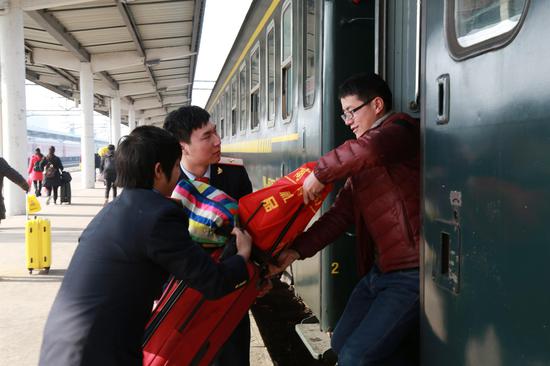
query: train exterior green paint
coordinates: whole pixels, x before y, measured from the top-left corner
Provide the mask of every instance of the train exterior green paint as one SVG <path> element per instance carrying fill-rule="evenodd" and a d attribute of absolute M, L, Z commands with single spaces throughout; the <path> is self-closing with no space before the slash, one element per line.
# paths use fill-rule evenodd
<path fill-rule="evenodd" d="M 294 140 L 283 142 L 272 142 L 270 152 L 224 152 L 224 155 L 236 156 L 244 159 L 255 188 L 259 188 L 296 168 L 305 162 L 316 160 L 319 156 L 353 136 L 341 120 L 337 87 L 346 78 L 354 73 L 373 69 L 374 7 L 372 1 L 357 5 L 347 1 L 310 1 L 295 0 L 277 2 L 257 1 L 253 2 L 235 43 L 224 66 L 207 105 L 221 131 L 221 119 L 225 122 L 224 132 L 231 128 L 231 116 L 225 104 L 225 113 L 220 113 L 222 100 L 226 90 L 231 94 L 231 81 L 238 73 L 243 64 L 250 71 L 251 57 L 257 46 L 260 51 L 260 100 L 267 101 L 267 62 L 267 33 L 274 27 L 276 36 L 275 59 L 276 70 L 275 115 L 274 122 L 268 122 L 267 102 L 259 103 L 260 124 L 258 129 L 251 130 L 250 95 L 247 95 L 247 131 L 238 131 L 235 136 L 224 134 L 221 145 L 231 147 L 243 141 L 262 140 L 283 136 L 295 136 Z M 358 278 L 355 263 L 353 227 L 348 234 L 310 260 L 300 261 L 293 265 L 291 272 L 297 293 L 319 318 L 323 331 L 332 329 L 342 312 L 350 293 Z M 283 12 L 289 5 L 292 10 L 293 39 L 292 46 L 292 111 L 289 118 L 283 119 L 281 69 L 281 41 Z M 306 51 L 304 45 L 307 36 L 315 48 L 313 82 L 306 80 Z M 304 89 L 309 87 L 314 89 L 313 95 L 306 100 Z M 334 193 L 322 209 L 327 209 L 334 198 Z M 250 73 L 248 71 L 246 85 L 250 85 Z M 235 66 L 242 54 L 246 50 L 244 58 Z M 305 14 L 309 11 L 314 13 L 306 19 Z M 272 4 L 277 4 L 270 15 Z M 258 29 L 263 20 L 264 26 Z"/>
<path fill-rule="evenodd" d="M 550 130 L 550 48 L 547 38 L 550 1 L 493 1 L 495 7 L 486 9 L 485 15 L 467 15 L 470 23 L 485 22 L 506 12 L 512 12 L 515 28 L 500 39 L 470 47 L 457 48 L 455 29 L 460 29 L 460 25 L 453 27 L 454 7 L 463 5 L 464 1 L 432 1 L 424 10 L 424 91 L 422 120 L 424 137 L 423 242 L 422 365 L 550 365 L 550 294 L 547 283 L 550 278 L 550 229 L 546 220 L 550 214 L 550 156 L 549 152 Z M 467 45 L 474 38 L 468 34 L 462 42 Z"/>
<path fill-rule="evenodd" d="M 550 274 L 546 261 L 550 256 L 550 232 L 544 220 L 550 212 L 550 156 L 546 148 L 550 139 L 549 107 L 550 93 L 550 48 L 546 39 L 550 2 L 539 0 L 452 0 L 432 1 L 408 0 L 362 0 L 357 5 L 350 0 L 307 0 L 281 1 L 254 1 L 207 106 L 221 130 L 221 119 L 225 121 L 224 133 L 231 124 L 231 109 L 221 114 L 219 104 L 244 62 L 249 69 L 255 46 L 260 50 L 259 128 L 250 129 L 253 96 L 248 89 L 245 96 L 247 129 L 222 136 L 232 155 L 244 158 L 256 189 L 353 137 L 341 121 L 337 87 L 348 76 L 361 71 L 378 71 L 388 82 L 393 92 L 395 109 L 421 118 L 423 166 L 421 269 L 421 365 L 545 365 L 550 363 L 550 295 L 545 286 Z M 353 227 L 345 236 L 313 258 L 291 267 L 297 292 L 318 317 L 323 331 L 333 328 L 352 288 L 356 282 Z M 284 119 L 283 70 L 289 63 L 281 60 L 282 20 L 287 5 L 292 9 L 293 38 L 291 63 L 292 112 Z M 268 123 L 266 45 L 270 26 L 275 31 L 275 121 Z M 306 70 L 307 49 L 313 48 L 313 75 Z M 314 8 L 315 28 L 308 27 L 307 9 Z M 334 198 L 334 194 L 323 208 L 326 210 Z M 314 93 L 306 97 L 307 88 Z"/>

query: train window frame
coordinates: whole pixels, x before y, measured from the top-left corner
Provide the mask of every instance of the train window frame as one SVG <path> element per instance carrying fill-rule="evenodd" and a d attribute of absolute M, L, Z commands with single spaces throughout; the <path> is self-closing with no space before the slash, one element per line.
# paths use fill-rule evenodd
<path fill-rule="evenodd" d="M 224 92 L 226 103 L 226 112 L 225 110 L 226 118 L 226 138 L 229 139 L 231 138 L 231 132 L 230 130 L 231 126 L 230 121 L 232 109 L 232 102 L 230 92 L 230 86 L 227 86 Z"/>
<path fill-rule="evenodd" d="M 219 128 L 219 122 L 217 118 L 217 111 L 218 103 L 214 104 L 214 105 L 212 109 L 211 116 L 211 120 L 216 126 L 216 128 Z"/>
<path fill-rule="evenodd" d="M 445 31 L 448 49 L 451 57 L 457 61 L 462 61 L 480 55 L 489 51 L 505 47 L 513 41 L 523 26 L 530 4 L 531 0 L 525 0 L 520 17 L 514 27 L 506 32 L 500 33 L 467 46 L 461 45 L 458 37 L 456 25 L 456 0 L 445 0 Z"/>
<path fill-rule="evenodd" d="M 281 39 L 280 46 L 280 55 L 281 59 L 280 74 L 280 78 L 281 118 L 284 124 L 291 122 L 294 107 L 293 102 L 294 98 L 292 85 L 294 83 L 292 62 L 293 60 L 293 48 L 294 28 L 293 23 L 292 0 L 287 0 L 282 7 L 280 18 L 281 25 L 280 34 Z M 290 17 L 289 25 L 290 23 L 290 35 L 289 39 L 290 43 L 289 48 L 289 56 L 284 59 L 284 48 L 285 44 L 284 33 L 285 32 L 284 21 L 285 11 L 289 11 Z M 286 103 L 288 99 L 291 103 Z M 287 94 L 290 90 L 290 95 Z"/>
<path fill-rule="evenodd" d="M 220 128 L 218 132 L 220 139 L 223 139 L 225 136 L 225 119 L 226 121 L 225 114 L 225 95 L 221 95 L 220 98 L 218 113 L 219 122 Z"/>
<path fill-rule="evenodd" d="M 261 98 L 260 94 L 261 86 L 261 65 L 260 48 L 260 44 L 258 41 L 255 46 L 251 50 L 249 56 L 250 73 L 249 74 L 249 117 L 250 115 L 249 122 L 250 131 L 253 132 L 260 130 L 260 102 Z M 257 55 L 257 64 L 258 80 L 256 85 L 252 85 L 253 79 L 253 58 L 256 53 Z M 255 98 L 256 104 L 256 109 L 257 125 L 253 127 L 253 120 L 254 116 L 253 109 L 253 102 Z"/>
<path fill-rule="evenodd" d="M 266 45 L 266 118 L 268 127 L 272 127 L 275 125 L 276 113 L 277 108 L 276 107 L 276 69 L 276 38 L 275 21 L 272 19 L 266 29 L 265 43 Z M 270 86 L 270 66 L 272 66 L 273 84 L 273 91 L 270 96 L 269 88 Z M 273 55 L 270 59 L 269 49 L 270 46 L 269 41 L 269 35 L 272 34 L 273 41 L 272 45 L 273 49 Z M 270 108 L 270 102 L 272 107 L 271 106 L 272 114 Z M 271 58 L 271 63 L 270 65 L 270 60 Z"/>
<path fill-rule="evenodd" d="M 320 31 L 319 19 L 320 9 L 319 3 L 315 0 L 304 0 L 303 13 L 303 50 L 302 48 L 303 55 L 303 82 L 302 96 L 304 109 L 309 109 L 314 106 L 316 99 L 316 84 L 318 81 L 318 56 L 319 44 L 318 40 Z M 313 16 L 314 22 L 313 33 L 313 64 L 311 68 L 308 68 L 308 20 L 308 6 L 310 1 L 313 3 Z M 308 98 L 307 89 L 308 85 L 307 80 L 308 70 L 311 70 L 311 77 L 313 86 L 313 91 L 311 94 L 311 100 L 308 104 Z"/>
<path fill-rule="evenodd" d="M 241 64 L 239 68 L 238 80 L 239 96 L 239 113 L 238 134 L 245 135 L 248 123 L 247 104 L 248 95 L 247 80 L 247 67 L 246 61 Z M 244 80 L 242 84 L 241 82 L 243 75 L 244 71 Z M 244 100 L 244 105 L 242 104 Z"/>
<path fill-rule="evenodd" d="M 239 102 L 238 85 L 237 74 L 232 78 L 230 87 L 231 93 L 231 131 L 230 136 L 237 136 L 238 132 L 239 112 L 239 108 L 238 106 Z"/>

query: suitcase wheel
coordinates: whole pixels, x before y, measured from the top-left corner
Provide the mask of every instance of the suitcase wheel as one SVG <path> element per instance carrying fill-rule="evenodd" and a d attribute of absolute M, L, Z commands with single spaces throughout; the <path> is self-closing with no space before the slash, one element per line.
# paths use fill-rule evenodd
<path fill-rule="evenodd" d="M 50 267 L 46 267 L 44 268 L 45 274 L 48 274 L 50 269 Z"/>
<path fill-rule="evenodd" d="M 33 275 L 32 274 L 33 270 L 31 269 L 29 269 L 29 274 Z"/>

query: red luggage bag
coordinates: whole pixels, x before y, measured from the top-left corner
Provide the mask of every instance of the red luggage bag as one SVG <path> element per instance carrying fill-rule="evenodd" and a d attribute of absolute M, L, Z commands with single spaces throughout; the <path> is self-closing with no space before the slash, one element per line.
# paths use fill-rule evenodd
<path fill-rule="evenodd" d="M 277 181 L 273 185 L 243 197 L 239 202 L 239 217 L 254 240 L 253 257 L 256 264 L 248 263 L 249 279 L 247 284 L 220 299 L 209 301 L 199 292 L 178 281 L 172 280 L 161 298 L 146 328 L 143 346 L 143 366 L 162 366 L 209 365 L 254 302 L 260 290 L 261 273 L 271 259 L 302 231 L 320 207 L 331 188 L 327 186 L 319 199 L 305 206 L 301 192 L 301 188 L 305 178 L 313 169 L 315 163 L 308 163 Z M 211 255 L 216 261 L 221 255 L 222 249 L 218 249 Z"/>

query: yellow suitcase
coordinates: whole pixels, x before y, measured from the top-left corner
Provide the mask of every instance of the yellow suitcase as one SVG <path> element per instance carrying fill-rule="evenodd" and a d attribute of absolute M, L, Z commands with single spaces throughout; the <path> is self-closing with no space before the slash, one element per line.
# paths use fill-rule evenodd
<path fill-rule="evenodd" d="M 51 264 L 51 225 L 48 219 L 35 218 L 26 221 L 26 232 L 25 236 L 26 244 L 26 261 L 29 272 L 31 275 L 33 270 L 37 270 L 44 269 L 48 274 Z"/>

